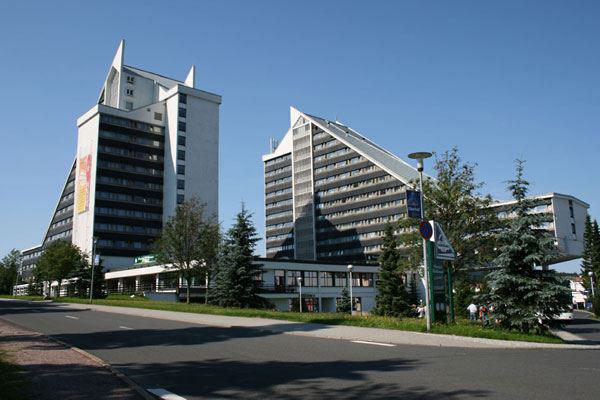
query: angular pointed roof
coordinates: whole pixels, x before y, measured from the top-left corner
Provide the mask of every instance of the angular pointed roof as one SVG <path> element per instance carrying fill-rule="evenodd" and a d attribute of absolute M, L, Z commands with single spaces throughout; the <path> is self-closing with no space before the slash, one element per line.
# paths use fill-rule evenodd
<path fill-rule="evenodd" d="M 307 119 L 344 144 L 372 162 L 385 171 L 407 185 L 417 181 L 419 177 L 417 169 L 395 155 L 381 147 L 351 128 L 343 124 L 338 121 L 334 122 L 326 119 L 302 112 L 291 106 L 290 112 L 291 118 L 291 122 L 290 127 L 294 125 L 298 118 L 303 117 Z M 291 140 L 292 130 L 290 129 L 285 136 L 276 150 L 267 157 L 284 154 L 292 151 Z"/>

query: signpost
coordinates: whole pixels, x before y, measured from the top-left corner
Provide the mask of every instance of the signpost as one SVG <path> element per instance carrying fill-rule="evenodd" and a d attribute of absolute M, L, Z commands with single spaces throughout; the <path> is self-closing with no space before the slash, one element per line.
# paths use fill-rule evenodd
<path fill-rule="evenodd" d="M 440 224 L 434 221 L 422 221 L 419 227 L 420 234 L 426 240 L 427 246 L 427 255 L 429 287 L 428 293 L 430 300 L 430 307 L 429 311 L 433 322 L 437 320 L 446 320 L 449 322 L 454 320 L 453 305 L 453 295 L 452 272 L 450 261 L 455 260 L 455 252 Z"/>

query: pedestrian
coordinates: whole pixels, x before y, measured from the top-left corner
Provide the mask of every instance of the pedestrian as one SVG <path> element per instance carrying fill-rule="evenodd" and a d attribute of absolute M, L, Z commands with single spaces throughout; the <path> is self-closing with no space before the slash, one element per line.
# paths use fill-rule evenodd
<path fill-rule="evenodd" d="M 467 309 L 469 313 L 469 317 L 470 321 L 477 321 L 477 316 L 478 306 L 473 303 L 471 303 L 467 308 Z"/>
<path fill-rule="evenodd" d="M 482 305 L 479 310 L 479 313 L 481 321 L 483 327 L 488 326 L 489 322 L 489 316 L 487 307 L 484 305 Z"/>

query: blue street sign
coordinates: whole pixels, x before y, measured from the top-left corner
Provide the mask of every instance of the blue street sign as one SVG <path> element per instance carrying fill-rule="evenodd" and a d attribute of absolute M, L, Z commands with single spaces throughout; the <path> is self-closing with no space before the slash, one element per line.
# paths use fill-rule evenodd
<path fill-rule="evenodd" d="M 421 218 L 421 193 L 418 191 L 410 190 L 406 190 L 406 200 L 408 216 L 410 218 Z"/>
<path fill-rule="evenodd" d="M 419 231 L 424 240 L 428 240 L 432 237 L 433 233 L 433 228 L 431 224 L 427 221 L 421 221 L 420 225 L 419 226 Z"/>

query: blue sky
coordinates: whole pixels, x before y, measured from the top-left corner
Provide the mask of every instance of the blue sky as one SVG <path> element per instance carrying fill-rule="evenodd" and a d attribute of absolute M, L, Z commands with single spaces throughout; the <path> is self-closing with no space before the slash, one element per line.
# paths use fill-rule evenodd
<path fill-rule="evenodd" d="M 289 106 L 330 119 L 338 118 L 399 156 L 421 149 L 441 151 L 457 145 L 464 159 L 478 163 L 478 178 L 486 182 L 486 191 L 498 198 L 507 198 L 503 182 L 512 177 L 514 158 L 525 157 L 533 194 L 554 191 L 572 194 L 591 204 L 590 214 L 599 217 L 600 193 L 598 159 L 600 151 L 600 3 L 596 1 L 507 1 L 494 3 L 473 1 L 388 2 L 316 1 L 291 2 L 273 1 L 166 2 L 162 1 L 40 2 L 21 1 L 4 4 L 0 18 L 0 109 L 2 113 L 0 156 L 0 254 L 41 241 L 76 149 L 76 118 L 93 106 L 119 40 L 126 38 L 126 63 L 183 80 L 191 64 L 197 65 L 197 84 L 201 89 L 222 94 L 221 125 L 220 217 L 227 227 L 243 200 L 254 213 L 260 233 L 264 232 L 261 155 L 268 150 L 268 137 L 281 138 L 289 123 Z M 571 262 L 560 269 L 577 270 L 578 262 Z"/>

